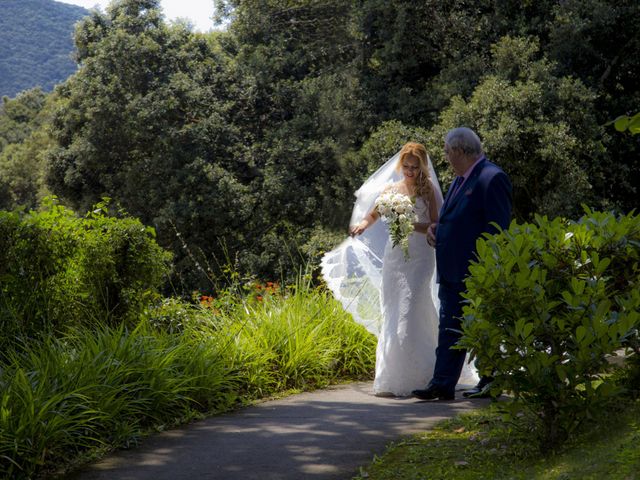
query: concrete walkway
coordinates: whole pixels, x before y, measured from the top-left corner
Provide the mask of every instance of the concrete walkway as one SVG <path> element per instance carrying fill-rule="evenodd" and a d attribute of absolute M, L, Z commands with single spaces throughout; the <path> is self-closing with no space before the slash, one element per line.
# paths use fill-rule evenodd
<path fill-rule="evenodd" d="M 411 434 L 427 430 L 441 420 L 486 404 L 488 400 L 463 400 L 458 391 L 457 400 L 446 402 L 426 402 L 411 398 L 378 398 L 373 395 L 371 382 L 340 386 L 266 402 L 229 414 L 213 417 L 145 439 L 137 449 L 118 452 L 74 475 L 74 480 L 171 480 L 190 479 L 253 480 L 350 479 L 377 454 L 381 454 L 389 442 Z"/>

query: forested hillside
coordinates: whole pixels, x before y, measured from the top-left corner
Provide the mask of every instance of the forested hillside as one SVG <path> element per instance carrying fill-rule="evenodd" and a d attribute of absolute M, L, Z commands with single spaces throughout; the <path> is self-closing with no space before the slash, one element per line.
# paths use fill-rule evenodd
<path fill-rule="evenodd" d="M 517 1 L 310 0 L 216 1 L 211 5 L 228 29 L 204 34 L 164 22 L 158 0 L 117 0 L 106 13 L 94 13 L 80 22 L 74 36 L 80 69 L 44 100 L 38 92 L 16 97 L 0 107 L 0 208 L 36 207 L 48 191 L 77 211 L 86 211 L 104 197 L 156 230 L 159 244 L 175 253 L 174 290 L 210 287 L 210 278 L 224 278 L 225 264 L 244 274 L 277 280 L 292 274 L 345 236 L 355 191 L 365 178 L 410 139 L 425 143 L 445 190 L 453 176 L 442 154 L 443 135 L 452 127 L 464 125 L 474 128 L 483 140 L 487 155 L 509 174 L 514 184 L 514 213 L 517 220 L 530 220 L 535 214 L 573 218 L 582 212 L 581 205 L 628 212 L 636 207 L 640 173 L 638 137 L 619 133 L 606 124 L 620 115 L 636 113 L 640 105 L 640 4 L 637 0 Z"/>
<path fill-rule="evenodd" d="M 76 22 L 89 13 L 85 8 L 49 0 L 0 0 L 0 96 L 15 96 L 18 92 L 38 86 L 48 92 L 54 85 L 63 81 L 76 70 L 76 65 L 72 58 L 73 47 L 73 29 Z"/>

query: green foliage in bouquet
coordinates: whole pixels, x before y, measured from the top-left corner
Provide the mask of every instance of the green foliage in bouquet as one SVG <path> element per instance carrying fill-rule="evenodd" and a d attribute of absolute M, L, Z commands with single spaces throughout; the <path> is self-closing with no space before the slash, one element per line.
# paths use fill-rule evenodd
<path fill-rule="evenodd" d="M 472 264 L 466 283 L 468 290 L 463 323 L 464 335 L 460 343 L 476 358 L 481 373 L 495 376 L 494 392 L 507 391 L 513 395 L 512 400 L 500 403 L 506 411 L 520 419 L 533 419 L 532 428 L 539 434 L 542 450 L 550 450 L 559 445 L 585 420 L 598 414 L 606 403 L 620 393 L 624 385 L 616 381 L 617 376 L 608 374 L 614 367 L 609 358 L 626 348 L 631 357 L 638 355 L 638 331 L 640 320 L 640 217 L 632 214 L 624 216 L 587 210 L 586 215 L 576 222 L 536 216 L 534 223 L 519 225 L 514 222 L 506 232 L 478 240 L 478 260 Z"/>
<path fill-rule="evenodd" d="M 14 343 L 16 337 L 26 338 L 93 321 L 115 324 L 125 321 L 134 320 L 155 295 L 169 269 L 170 255 L 156 244 L 152 230 L 129 216 L 109 216 L 105 203 L 100 204 L 85 218 L 79 217 L 71 211 L 57 204 L 56 199 L 49 199 L 42 211 L 21 214 L 17 212 L 0 212 L 0 345 L 4 346 Z"/>

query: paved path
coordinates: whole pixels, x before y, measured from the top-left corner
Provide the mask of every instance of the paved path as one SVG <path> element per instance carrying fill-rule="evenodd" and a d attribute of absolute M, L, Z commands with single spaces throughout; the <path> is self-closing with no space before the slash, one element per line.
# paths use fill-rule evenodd
<path fill-rule="evenodd" d="M 79 480 L 178 480 L 183 479 L 260 480 L 347 480 L 357 474 L 360 466 L 368 465 L 374 454 L 381 454 L 388 443 L 403 436 L 427 430 L 440 420 L 488 403 L 483 400 L 470 401 L 462 399 L 446 402 L 425 402 L 410 398 L 395 399 L 375 397 L 372 393 L 372 383 L 368 382 L 338 386 L 263 403 L 232 413 L 209 418 L 186 426 L 149 437 L 136 449 L 119 452 L 85 469 L 73 478 Z"/>

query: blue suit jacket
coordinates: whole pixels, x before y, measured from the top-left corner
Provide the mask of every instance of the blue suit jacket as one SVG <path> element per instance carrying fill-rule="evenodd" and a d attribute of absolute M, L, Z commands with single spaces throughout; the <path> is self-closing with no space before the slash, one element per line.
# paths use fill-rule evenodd
<path fill-rule="evenodd" d="M 439 282 L 461 283 L 467 275 L 470 261 L 475 257 L 477 239 L 485 232 L 494 233 L 498 230 L 489 223 L 496 222 L 503 230 L 509 226 L 512 206 L 512 187 L 509 178 L 498 166 L 483 158 L 474 168 L 459 192 L 452 197 L 451 187 L 448 191 L 440 212 L 440 216 L 436 232 L 436 256 Z"/>

